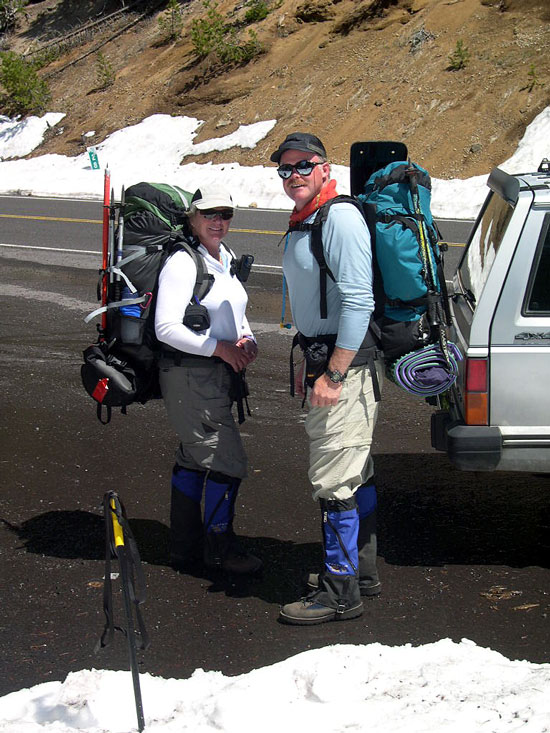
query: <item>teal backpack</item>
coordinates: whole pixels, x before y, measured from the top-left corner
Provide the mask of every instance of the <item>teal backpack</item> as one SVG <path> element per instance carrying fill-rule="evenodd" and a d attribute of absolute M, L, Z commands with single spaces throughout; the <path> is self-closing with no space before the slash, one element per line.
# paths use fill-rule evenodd
<path fill-rule="evenodd" d="M 430 209 L 431 197 L 431 184 L 428 172 L 414 163 L 394 162 L 371 175 L 359 200 L 375 207 L 375 226 L 376 258 L 383 280 L 385 299 L 384 314 L 397 321 L 416 321 L 426 310 L 428 293 L 439 292 L 441 277 L 437 270 L 441 260 L 438 243 L 439 238 Z"/>
<path fill-rule="evenodd" d="M 357 196 L 359 202 L 374 209 L 374 254 L 381 286 L 374 292 L 378 302 L 383 291 L 383 314 L 379 319 L 379 324 L 386 342 L 383 347 L 386 360 L 392 360 L 434 342 L 444 340 L 446 327 L 449 322 L 448 302 L 443 269 L 443 253 L 447 247 L 439 242 L 440 237 L 431 212 L 431 181 L 428 172 L 418 165 L 409 161 L 394 161 L 370 175 L 364 187 L 364 192 Z"/>
<path fill-rule="evenodd" d="M 449 319 L 442 255 L 447 246 L 439 242 L 440 237 L 431 212 L 431 181 L 427 171 L 407 159 L 407 148 L 403 143 L 382 142 L 354 143 L 351 150 L 351 196 L 339 196 L 326 202 L 319 210 L 313 224 L 300 223 L 292 228 L 311 231 L 311 248 L 319 266 L 320 280 L 320 316 L 326 319 L 326 277 L 334 278 L 325 260 L 321 234 L 330 206 L 342 202 L 355 204 L 365 218 L 371 237 L 373 260 L 375 308 L 369 330 L 383 352 L 387 366 L 406 354 L 438 342 L 446 353 L 446 329 Z"/>

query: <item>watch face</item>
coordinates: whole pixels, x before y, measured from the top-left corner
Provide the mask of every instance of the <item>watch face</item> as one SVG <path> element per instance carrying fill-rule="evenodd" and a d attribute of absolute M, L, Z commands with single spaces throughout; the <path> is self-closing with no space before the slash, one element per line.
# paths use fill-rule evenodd
<path fill-rule="evenodd" d="M 327 374 L 330 380 L 335 383 L 339 383 L 343 381 L 344 379 L 344 375 L 342 375 L 342 373 L 337 370 L 331 371 L 333 370 L 327 370 Z"/>

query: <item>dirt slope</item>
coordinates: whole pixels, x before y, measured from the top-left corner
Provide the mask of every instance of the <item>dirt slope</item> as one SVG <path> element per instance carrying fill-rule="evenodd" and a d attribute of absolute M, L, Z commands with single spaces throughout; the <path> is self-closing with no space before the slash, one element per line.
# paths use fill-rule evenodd
<path fill-rule="evenodd" d="M 97 143 L 113 131 L 157 112 L 194 116 L 205 122 L 195 141 L 231 133 L 239 125 L 276 117 L 278 125 L 252 152 L 234 149 L 208 157 L 216 162 L 236 160 L 244 164 L 263 164 L 278 140 L 293 129 L 309 129 L 323 138 L 334 162 L 347 164 L 350 144 L 357 139 L 395 139 L 405 141 L 413 158 L 442 178 L 463 177 L 484 173 L 512 154 L 527 125 L 550 103 L 550 7 L 547 0 L 297 0 L 271 0 L 272 13 L 254 27 L 266 52 L 243 67 L 224 69 L 209 57 L 198 64 L 188 35 L 192 18 L 206 15 L 202 0 L 183 2 L 186 29 L 177 43 L 162 44 L 158 21 L 161 6 L 100 49 L 117 74 L 113 86 L 98 91 L 97 53 L 77 61 L 143 10 L 142 3 L 126 3 L 129 11 L 119 23 L 112 22 L 87 43 L 71 50 L 44 69 L 53 94 L 52 110 L 67 112 L 62 135 L 50 137 L 38 152 L 57 152 L 74 156 L 83 149 L 82 134 L 95 129 Z M 65 31 L 87 17 L 120 8 L 121 3 L 91 2 L 74 4 L 66 0 L 44 0 L 27 5 L 27 19 L 6 43 L 16 51 L 27 50 L 49 34 Z M 460 39 L 468 49 L 470 59 L 465 69 L 448 71 L 450 56 Z M 220 0 L 217 8 L 234 21 L 244 18 L 245 6 L 232 0 Z"/>

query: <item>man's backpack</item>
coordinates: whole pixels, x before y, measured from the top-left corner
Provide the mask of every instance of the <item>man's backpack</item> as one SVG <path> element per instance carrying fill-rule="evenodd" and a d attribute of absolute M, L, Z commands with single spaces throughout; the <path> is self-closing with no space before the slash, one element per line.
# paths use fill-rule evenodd
<path fill-rule="evenodd" d="M 444 337 L 444 330 L 447 323 L 447 302 L 439 237 L 430 210 L 431 185 L 428 173 L 417 165 L 408 161 L 393 160 L 390 164 L 371 174 L 363 188 L 363 192 L 356 196 L 338 196 L 326 202 L 318 211 L 313 223 L 295 225 L 297 229 L 311 230 L 311 250 L 320 268 L 320 318 L 327 318 L 326 285 L 327 277 L 334 278 L 325 260 L 322 238 L 322 227 L 333 204 L 347 202 L 357 207 L 365 219 L 370 233 L 373 259 L 373 285 L 375 308 L 369 330 L 383 351 L 385 360 L 388 365 L 407 353 L 417 350 Z M 352 175 L 357 183 L 357 173 L 352 166 Z"/>
<path fill-rule="evenodd" d="M 373 249 L 383 292 L 383 315 L 377 319 L 381 332 L 382 346 L 386 361 L 393 361 L 407 353 L 421 348 L 440 339 L 448 322 L 448 307 L 443 268 L 442 247 L 439 234 L 431 213 L 431 182 L 428 171 L 409 161 L 394 161 L 371 175 L 358 199 L 365 206 L 372 208 L 366 219 L 374 224 Z"/>
<path fill-rule="evenodd" d="M 206 309 L 199 304 L 212 286 L 213 278 L 207 272 L 203 258 L 194 245 L 188 229 L 186 213 L 192 195 L 175 186 L 142 182 L 122 191 L 120 203 L 115 203 L 111 192 L 107 203 L 109 218 L 108 232 L 104 238 L 105 255 L 98 286 L 98 300 L 102 300 L 102 306 L 88 315 L 85 323 L 100 315 L 103 321 L 98 327 L 98 340 L 83 352 L 84 362 L 81 368 L 81 376 L 84 387 L 97 404 L 97 414 L 101 422 L 109 423 L 112 407 L 120 407 L 124 413 L 127 406 L 135 402 L 144 403 L 159 396 L 157 356 L 159 347 L 154 328 L 154 316 L 159 274 L 168 257 L 180 250 L 185 250 L 195 263 L 197 274 L 192 300 L 188 309 L 189 327 L 202 330 L 208 317 Z M 102 419 L 102 407 L 106 407 L 106 420 Z M 118 227 L 114 229 L 118 211 Z"/>

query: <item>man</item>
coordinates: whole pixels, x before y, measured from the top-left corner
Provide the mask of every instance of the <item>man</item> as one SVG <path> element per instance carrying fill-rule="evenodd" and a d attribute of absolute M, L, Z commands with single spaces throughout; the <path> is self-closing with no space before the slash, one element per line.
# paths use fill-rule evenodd
<path fill-rule="evenodd" d="M 320 503 L 323 524 L 324 568 L 320 574 L 310 574 L 308 584 L 312 592 L 297 602 L 287 604 L 280 610 L 280 621 L 292 624 L 306 625 L 359 617 L 363 610 L 361 596 L 379 595 L 380 587 L 376 566 L 376 538 L 375 523 L 376 493 L 373 481 L 373 463 L 370 455 L 382 370 L 375 361 L 376 349 L 368 327 L 374 307 L 370 235 L 362 214 L 353 203 L 338 200 L 330 203 L 337 195 L 323 143 L 313 134 L 297 132 L 288 135 L 271 157 L 283 182 L 284 191 L 294 202 L 283 260 L 283 268 L 288 287 L 293 317 L 308 367 L 308 353 L 319 352 L 319 343 L 328 345 L 328 357 L 324 370 L 311 384 L 308 394 L 309 409 L 305 424 L 309 440 L 310 455 L 308 475 L 313 487 L 313 498 Z M 312 251 L 312 225 L 321 208 L 326 217 L 321 230 L 322 251 L 330 274 L 325 278 L 326 292 L 322 297 L 323 283 L 318 262 Z M 325 315 L 320 306 L 324 298 L 326 309 Z"/>

